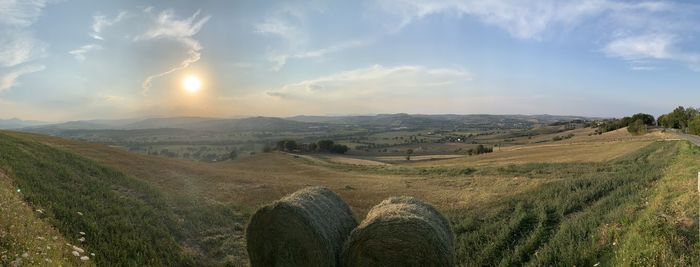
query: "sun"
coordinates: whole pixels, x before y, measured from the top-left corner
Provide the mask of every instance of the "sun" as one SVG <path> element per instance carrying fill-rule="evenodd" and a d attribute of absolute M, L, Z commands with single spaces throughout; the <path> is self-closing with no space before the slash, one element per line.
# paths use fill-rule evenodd
<path fill-rule="evenodd" d="M 184 90 L 190 93 L 196 93 L 201 90 L 202 83 L 200 79 L 198 77 L 194 76 L 187 76 L 183 81 L 183 86 Z"/>

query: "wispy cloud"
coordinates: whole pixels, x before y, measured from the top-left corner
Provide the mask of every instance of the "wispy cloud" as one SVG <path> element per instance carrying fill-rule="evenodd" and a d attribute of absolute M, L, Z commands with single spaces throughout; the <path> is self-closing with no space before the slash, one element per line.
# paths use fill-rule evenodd
<path fill-rule="evenodd" d="M 29 28 L 41 16 L 43 8 L 47 5 L 47 1 L 41 0 L 28 0 L 24 1 L 0 0 L 0 92 L 8 90 L 13 87 L 19 85 L 19 80 L 21 76 L 31 73 L 37 72 L 45 69 L 44 65 L 38 64 L 26 65 L 31 62 L 46 55 L 47 44 L 35 38 Z"/>
<path fill-rule="evenodd" d="M 0 3 L 0 23 L 2 24 L 20 27 L 27 27 L 34 23 L 41 14 L 48 1 L 43 0 L 2 0 Z"/>
<path fill-rule="evenodd" d="M 313 58 L 317 59 L 322 58 L 327 55 L 340 52 L 349 49 L 367 46 L 373 42 L 366 40 L 352 40 L 348 41 L 342 42 L 323 48 L 313 50 L 303 51 L 295 53 L 287 54 L 280 54 L 272 53 L 268 56 L 268 60 L 275 63 L 271 70 L 278 71 L 285 66 L 289 59 L 306 59 Z"/>
<path fill-rule="evenodd" d="M 7 90 L 15 86 L 19 85 L 19 78 L 24 75 L 32 73 L 41 71 L 45 69 L 45 65 L 29 65 L 17 68 L 7 73 L 0 75 L 0 92 Z"/>
<path fill-rule="evenodd" d="M 472 74 L 464 70 L 452 68 L 431 68 L 410 65 L 393 67 L 385 67 L 378 64 L 370 67 L 341 72 L 334 74 L 313 79 L 285 85 L 277 91 L 268 92 L 268 95 L 285 99 L 293 99 L 327 101 L 346 100 L 366 97 L 381 98 L 396 95 L 403 95 L 418 96 L 431 93 L 438 93 L 442 89 L 456 89 L 465 82 L 472 79 Z"/>
<path fill-rule="evenodd" d="M 101 50 L 103 47 L 99 45 L 95 44 L 90 44 L 82 46 L 80 48 L 67 52 L 72 55 L 78 60 L 83 61 L 86 59 L 85 54 L 89 52 L 90 51 L 97 50 Z"/>
<path fill-rule="evenodd" d="M 266 19 L 262 22 L 258 24 L 254 25 L 255 32 L 264 35 L 272 36 L 284 39 L 289 42 L 303 42 L 306 38 L 306 33 L 302 31 L 299 27 L 292 25 L 290 21 L 280 18 L 271 17 Z"/>
<path fill-rule="evenodd" d="M 548 32 L 560 30 L 564 31 L 572 29 L 585 23 L 586 28 L 600 27 L 598 40 L 607 40 L 602 50 L 606 56 L 628 60 L 633 69 L 648 70 L 651 66 L 640 64 L 641 60 L 671 60 L 697 66 L 697 52 L 681 50 L 682 37 L 690 32 L 698 32 L 700 6 L 667 1 L 626 1 L 604 0 L 580 1 L 537 0 L 529 1 L 507 0 L 479 1 L 443 0 L 426 1 L 422 0 L 380 0 L 380 5 L 383 10 L 398 17 L 399 21 L 395 30 L 399 30 L 425 17 L 438 14 L 474 17 L 486 25 L 492 25 L 505 31 L 515 38 L 530 40 L 543 40 Z"/>
<path fill-rule="evenodd" d="M 104 29 L 122 21 L 128 14 L 126 11 L 120 11 L 115 17 L 111 19 L 104 15 L 99 14 L 94 16 L 93 17 L 92 31 L 89 35 L 95 39 L 100 40 L 104 40 L 101 34 Z"/>
<path fill-rule="evenodd" d="M 357 38 L 346 40 L 338 41 L 322 47 L 311 47 L 310 42 L 311 37 L 307 29 L 309 22 L 309 12 L 316 11 L 320 11 L 320 9 L 312 5 L 308 5 L 303 8 L 296 6 L 286 6 L 278 7 L 260 22 L 253 25 L 254 32 L 265 36 L 281 40 L 281 44 L 267 53 L 266 59 L 273 64 L 270 70 L 277 71 L 282 69 L 290 59 L 321 59 L 328 55 L 341 52 L 345 50 L 361 47 L 369 45 L 374 42 L 368 38 Z"/>
<path fill-rule="evenodd" d="M 201 55 L 202 46 L 199 41 L 193 38 L 201 29 L 212 16 L 206 16 L 199 19 L 200 11 L 195 12 L 191 17 L 183 19 L 178 19 L 172 10 L 167 10 L 162 12 L 158 15 L 150 29 L 143 34 L 135 38 L 136 41 L 163 39 L 171 40 L 179 43 L 187 49 L 187 58 L 182 61 L 178 66 L 173 67 L 166 71 L 147 77 L 142 84 L 142 94 L 147 95 L 152 86 L 152 80 L 186 68 L 200 59 Z"/>
<path fill-rule="evenodd" d="M 9 30 L 5 32 L 0 32 L 0 67 L 11 67 L 31 61 L 41 57 L 45 54 L 47 45 L 41 41 L 33 37 L 30 32 L 22 30 Z"/>

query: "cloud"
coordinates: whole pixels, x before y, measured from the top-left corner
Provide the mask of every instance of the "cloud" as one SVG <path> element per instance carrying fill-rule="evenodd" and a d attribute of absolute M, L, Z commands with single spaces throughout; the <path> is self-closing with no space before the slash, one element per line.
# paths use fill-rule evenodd
<path fill-rule="evenodd" d="M 21 30 L 12 30 L 5 32 L 0 32 L 0 67 L 11 67 L 25 63 L 36 59 L 45 55 L 47 46 L 41 41 L 35 38 L 28 32 Z"/>
<path fill-rule="evenodd" d="M 43 0 L 0 0 L 0 24 L 19 27 L 27 27 L 34 23 L 41 14 L 48 1 Z"/>
<path fill-rule="evenodd" d="M 624 37 L 612 40 L 602 51 L 609 57 L 614 58 L 619 58 L 628 61 L 632 70 L 655 70 L 659 68 L 655 64 L 662 60 L 670 60 L 684 63 L 688 65 L 691 70 L 697 71 L 697 67 L 700 66 L 700 54 L 693 52 L 682 51 L 679 47 L 679 43 L 680 37 L 669 34 L 648 34 L 644 35 Z"/>
<path fill-rule="evenodd" d="M 258 24 L 254 25 L 255 32 L 264 35 L 273 36 L 284 39 L 290 42 L 299 42 L 305 39 L 305 33 L 301 31 L 298 27 L 291 25 L 291 23 L 279 18 L 267 18 L 262 22 Z"/>
<path fill-rule="evenodd" d="M 83 61 L 86 59 L 85 54 L 90 51 L 103 49 L 102 46 L 95 44 L 90 44 L 82 46 L 80 48 L 67 52 L 72 55 L 78 60 Z"/>
<path fill-rule="evenodd" d="M 28 28 L 41 16 L 43 8 L 47 5 L 47 1 L 41 0 L 26 0 L 22 1 L 8 0 L 0 0 L 0 69 L 0 92 L 8 90 L 13 87 L 19 85 L 19 80 L 21 76 L 31 73 L 37 72 L 45 69 L 44 65 L 37 64 L 27 65 L 28 63 L 46 55 L 47 44 L 35 38 Z"/>
<path fill-rule="evenodd" d="M 102 97 L 99 99 L 105 102 L 112 103 L 116 103 L 124 101 L 125 99 L 124 97 L 112 95 L 107 95 Z"/>
<path fill-rule="evenodd" d="M 173 67 L 166 71 L 147 77 L 142 84 L 142 94 L 147 95 L 152 85 L 152 80 L 186 68 L 190 65 L 198 61 L 201 57 L 202 45 L 193 36 L 199 32 L 203 26 L 212 16 L 206 16 L 199 19 L 200 11 L 195 12 L 191 17 L 183 19 L 177 19 L 172 10 L 167 10 L 162 12 L 158 15 L 150 29 L 143 34 L 135 38 L 135 41 L 142 41 L 162 39 L 171 40 L 179 43 L 187 49 L 187 58 L 182 61 L 178 66 Z"/>
<path fill-rule="evenodd" d="M 433 15 L 443 15 L 470 16 L 487 25 L 495 26 L 507 32 L 515 38 L 529 40 L 543 40 L 547 32 L 567 31 L 585 24 L 587 29 L 600 34 L 593 39 L 601 40 L 604 44 L 601 50 L 607 56 L 629 61 L 633 69 L 648 70 L 654 68 L 639 60 L 670 60 L 685 63 L 692 67 L 698 65 L 697 53 L 692 51 L 682 51 L 681 44 L 684 40 L 679 36 L 686 36 L 690 33 L 699 31 L 696 25 L 700 22 L 698 15 L 700 6 L 668 1 L 648 1 L 576 0 L 572 1 L 542 0 L 524 1 L 512 0 L 472 1 L 450 0 L 380 0 L 379 5 L 382 10 L 399 18 L 399 22 L 396 31 L 424 18 Z"/>
<path fill-rule="evenodd" d="M 19 78 L 24 75 L 32 73 L 41 71 L 45 69 L 45 65 L 28 65 L 23 67 L 18 68 L 0 76 L 0 92 L 7 90 L 15 86 L 19 85 Z"/>
<path fill-rule="evenodd" d="M 114 18 L 110 19 L 105 16 L 100 14 L 93 16 L 92 32 L 89 35 L 95 39 L 100 40 L 105 40 L 101 35 L 101 33 L 104 29 L 113 25 L 121 21 L 129 14 L 125 11 L 120 11 Z"/>
<path fill-rule="evenodd" d="M 467 81 L 472 80 L 472 75 L 468 72 L 460 69 L 448 68 L 428 68 L 421 66 L 409 66 L 385 67 L 378 64 L 370 67 L 341 72 L 334 74 L 313 79 L 285 85 L 278 90 L 266 93 L 270 96 L 286 99 L 325 101 L 332 101 L 371 98 L 380 98 L 396 96 L 408 96 L 412 97 L 436 93 L 440 94 L 445 90 L 457 89 Z"/>
<path fill-rule="evenodd" d="M 317 58 L 321 58 L 329 54 L 337 53 L 345 50 L 354 48 L 363 47 L 371 44 L 371 41 L 363 40 L 352 40 L 332 45 L 328 47 L 323 48 L 314 50 L 304 51 L 296 53 L 288 54 L 272 54 L 268 56 L 268 60 L 275 63 L 275 64 L 271 70 L 278 71 L 283 67 L 284 67 L 289 59 L 300 59 Z"/>
<path fill-rule="evenodd" d="M 253 25 L 254 32 L 266 36 L 279 39 L 282 41 L 281 45 L 269 51 L 266 60 L 273 63 L 271 70 L 278 71 L 284 67 L 290 59 L 320 59 L 327 55 L 344 51 L 344 50 L 366 46 L 374 42 L 366 38 L 358 38 L 336 42 L 321 48 L 309 48 L 309 34 L 307 30 L 308 20 L 308 13 L 311 11 L 321 11 L 321 8 L 312 4 L 308 4 L 302 8 L 295 6 L 283 6 L 278 8 L 259 23 Z"/>

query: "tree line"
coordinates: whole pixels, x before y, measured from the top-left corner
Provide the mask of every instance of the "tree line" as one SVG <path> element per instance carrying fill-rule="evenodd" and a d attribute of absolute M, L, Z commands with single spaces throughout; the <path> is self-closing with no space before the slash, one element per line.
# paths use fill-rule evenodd
<path fill-rule="evenodd" d="M 679 106 L 671 112 L 666 114 L 661 115 L 658 119 L 658 124 L 662 127 L 679 129 L 687 133 L 691 134 L 700 135 L 700 110 L 691 107 L 685 108 L 683 106 Z"/>
<path fill-rule="evenodd" d="M 611 131 L 626 127 L 629 132 L 636 135 L 644 134 L 648 132 L 648 126 L 661 126 L 661 127 L 678 129 L 686 133 L 700 135 L 700 110 L 692 107 L 687 108 L 680 106 L 669 113 L 661 115 L 656 119 L 652 115 L 641 113 L 636 114 L 630 117 L 624 117 L 620 119 L 609 119 L 598 123 L 596 134 L 601 134 L 605 132 Z"/>
<path fill-rule="evenodd" d="M 317 142 L 306 143 L 302 143 L 289 139 L 286 140 L 281 140 L 276 142 L 275 149 L 279 151 L 292 152 L 319 152 L 330 153 L 343 154 L 350 150 L 349 146 L 338 144 L 331 140 L 321 140 Z"/>
<path fill-rule="evenodd" d="M 648 131 L 648 126 L 656 126 L 656 121 L 653 115 L 641 113 L 637 113 L 630 117 L 624 117 L 620 119 L 615 119 L 605 120 L 598 123 L 598 127 L 595 133 L 600 134 L 607 132 L 612 131 L 626 127 L 628 127 L 627 129 L 631 134 L 638 135 L 646 134 Z"/>

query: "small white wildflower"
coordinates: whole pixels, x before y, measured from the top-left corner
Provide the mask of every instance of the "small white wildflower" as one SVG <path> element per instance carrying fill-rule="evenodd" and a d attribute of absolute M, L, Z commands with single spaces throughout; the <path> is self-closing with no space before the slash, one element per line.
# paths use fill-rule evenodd
<path fill-rule="evenodd" d="M 85 261 L 89 260 L 89 257 L 87 256 L 83 256 L 79 258 L 81 259 L 79 260 Z"/>
<path fill-rule="evenodd" d="M 94 257 L 96 255 L 94 253 L 90 253 L 90 255 Z"/>
<path fill-rule="evenodd" d="M 81 212 L 77 212 L 78 215 L 82 216 L 84 214 Z"/>
<path fill-rule="evenodd" d="M 80 231 L 82 232 L 79 232 L 80 235 L 84 235 L 87 233 Z"/>
<path fill-rule="evenodd" d="M 80 237 L 78 240 L 81 242 L 85 242 L 85 237 Z"/>
<path fill-rule="evenodd" d="M 76 251 L 80 253 L 84 253 L 84 250 L 76 246 L 74 246 L 72 247 L 74 251 Z"/>
<path fill-rule="evenodd" d="M 595 267 L 600 265 L 600 262 L 596 263 L 593 265 Z"/>
<path fill-rule="evenodd" d="M 72 251 L 72 254 L 76 257 L 81 256 L 79 255 L 81 254 L 76 251 Z"/>
<path fill-rule="evenodd" d="M 23 259 L 24 258 L 26 258 L 30 255 L 26 252 L 22 254 Z"/>

